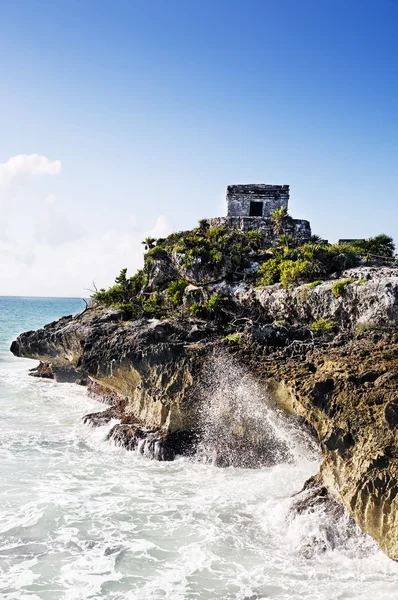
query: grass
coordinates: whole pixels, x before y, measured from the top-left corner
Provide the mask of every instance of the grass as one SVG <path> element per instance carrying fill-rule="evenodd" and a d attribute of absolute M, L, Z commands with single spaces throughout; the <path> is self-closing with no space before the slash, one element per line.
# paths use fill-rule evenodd
<path fill-rule="evenodd" d="M 334 331 L 336 327 L 337 323 L 334 321 L 328 318 L 324 319 L 321 319 L 314 321 L 311 327 L 313 331 L 319 332 L 330 333 Z"/>
<path fill-rule="evenodd" d="M 347 279 L 340 280 L 336 282 L 332 285 L 331 289 L 333 296 L 338 297 L 340 297 L 344 295 L 346 291 L 348 285 L 357 281 L 355 278 L 345 278 Z"/>
<path fill-rule="evenodd" d="M 322 284 L 322 281 L 320 280 L 316 280 L 312 282 L 308 284 L 307 284 L 306 288 L 308 289 L 312 289 Z"/>
<path fill-rule="evenodd" d="M 378 331 L 385 331 L 385 328 L 382 327 L 373 323 L 361 323 L 357 325 L 355 329 L 355 334 L 359 335 L 359 334 L 367 332 Z"/>
<path fill-rule="evenodd" d="M 229 340 L 228 341 L 241 346 L 246 346 L 246 345 L 241 336 L 242 335 L 236 332 L 228 335 L 227 335 L 225 339 Z"/>

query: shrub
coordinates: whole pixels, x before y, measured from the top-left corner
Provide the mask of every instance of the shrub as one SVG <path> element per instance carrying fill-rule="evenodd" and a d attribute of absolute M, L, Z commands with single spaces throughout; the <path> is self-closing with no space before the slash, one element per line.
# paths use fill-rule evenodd
<path fill-rule="evenodd" d="M 198 253 L 193 249 L 188 249 L 184 254 L 183 260 L 182 263 L 183 267 L 187 270 L 191 268 L 194 265 L 195 261 L 195 257 Z"/>
<path fill-rule="evenodd" d="M 235 332 L 226 336 L 226 339 L 231 342 L 237 344 L 241 346 L 246 346 L 246 345 L 240 334 L 236 332 Z"/>
<path fill-rule="evenodd" d="M 385 234 L 381 234 L 367 239 L 354 241 L 352 244 L 352 246 L 362 253 L 368 255 L 383 258 L 393 258 L 395 250 L 395 245 L 392 237 Z"/>
<path fill-rule="evenodd" d="M 328 318 L 324 319 L 320 319 L 314 322 L 313 323 L 311 327 L 313 331 L 316 331 L 328 333 L 332 332 L 336 327 L 336 322 Z"/>
<path fill-rule="evenodd" d="M 210 225 L 207 219 L 202 219 L 198 221 L 199 228 L 198 226 L 199 230 L 203 231 L 207 231 L 210 227 Z"/>
<path fill-rule="evenodd" d="M 198 302 L 194 303 L 190 306 L 190 310 L 193 315 L 200 317 L 209 317 L 214 318 L 220 315 L 220 310 L 225 302 L 229 299 L 217 292 L 206 302 Z"/>
<path fill-rule="evenodd" d="M 189 284 L 186 280 L 180 279 L 181 280 L 174 281 L 169 284 L 167 288 L 167 295 L 173 305 L 178 306 L 182 303 L 184 292 L 186 288 Z"/>
<path fill-rule="evenodd" d="M 223 261 L 226 257 L 230 257 L 235 270 L 243 268 L 249 264 L 249 258 L 254 258 L 271 244 L 267 242 L 265 233 L 261 231 L 257 232 L 245 232 L 237 229 L 224 226 L 218 226 L 210 227 L 207 220 L 201 220 L 198 228 L 190 231 L 175 233 L 157 243 L 156 248 L 160 247 L 165 251 L 172 251 L 181 255 L 183 268 L 188 269 L 195 265 L 195 259 L 199 259 L 204 263 L 215 265 Z M 147 255 L 152 256 L 152 249 Z"/>
<path fill-rule="evenodd" d="M 146 255 L 145 260 L 147 261 L 148 257 L 149 258 L 156 260 L 167 259 L 168 255 L 167 251 L 159 245 L 156 245 L 156 246 L 149 250 Z"/>
<path fill-rule="evenodd" d="M 115 280 L 115 284 L 107 290 L 102 289 L 99 291 L 93 294 L 92 299 L 95 301 L 106 306 L 125 306 L 131 304 L 138 297 L 142 290 L 148 282 L 148 276 L 143 270 L 139 270 L 133 277 L 127 279 L 127 269 L 122 269 L 120 273 Z"/>
<path fill-rule="evenodd" d="M 206 309 L 205 304 L 200 302 L 195 302 L 197 303 L 193 303 L 190 307 L 190 312 L 194 315 L 198 317 L 203 317 L 206 313 Z"/>
<path fill-rule="evenodd" d="M 291 260 L 287 260 L 282 262 L 280 266 L 280 279 L 282 283 L 285 288 L 292 284 L 297 284 L 302 280 L 309 276 L 310 272 L 311 263 L 309 261 L 300 259 L 295 261 Z"/>
<path fill-rule="evenodd" d="M 156 292 L 149 296 L 149 297 L 142 301 L 142 308 L 144 312 L 148 316 L 159 318 L 165 315 L 167 308 L 161 295 Z"/>
<path fill-rule="evenodd" d="M 280 281 L 281 269 L 281 260 L 278 258 L 270 258 L 259 267 L 258 272 L 259 282 L 258 280 L 259 287 L 270 285 L 276 283 Z"/>
<path fill-rule="evenodd" d="M 274 256 L 260 266 L 258 273 L 258 280 L 259 286 L 269 285 L 281 281 L 285 287 L 305 281 L 315 280 L 317 285 L 321 284 L 320 278 L 325 278 L 334 273 L 339 273 L 347 269 L 358 265 L 360 260 L 358 252 L 350 246 L 344 245 L 331 245 L 308 242 L 304 244 L 274 249 Z"/>
<path fill-rule="evenodd" d="M 213 312 L 217 312 L 227 300 L 227 298 L 219 293 L 217 292 L 210 298 L 206 304 L 206 308 L 210 311 Z"/>
<path fill-rule="evenodd" d="M 263 230 L 255 230 L 247 232 L 247 237 L 252 247 L 260 249 L 267 245 L 267 241 L 266 234 Z"/>
<path fill-rule="evenodd" d="M 347 279 L 340 280 L 336 282 L 333 284 L 331 289 L 332 293 L 335 297 L 339 297 L 343 295 L 345 292 L 348 285 L 356 281 L 356 279 L 350 278 L 345 278 Z"/>
<path fill-rule="evenodd" d="M 355 332 L 357 335 L 370 331 L 383 331 L 385 330 L 381 327 L 373 323 L 361 323 L 356 325 Z"/>

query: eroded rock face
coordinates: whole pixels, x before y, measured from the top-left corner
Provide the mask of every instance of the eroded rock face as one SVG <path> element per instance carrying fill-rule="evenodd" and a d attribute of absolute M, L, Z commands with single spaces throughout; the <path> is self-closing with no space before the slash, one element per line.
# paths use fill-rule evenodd
<path fill-rule="evenodd" d="M 148 428 L 162 427 L 169 431 L 191 429 L 193 418 L 190 410 L 189 393 L 192 382 L 192 372 L 195 368 L 195 348 L 212 340 L 216 331 L 212 324 L 190 320 L 146 320 L 123 322 L 123 312 L 110 310 L 94 310 L 72 319 L 63 319 L 35 332 L 24 333 L 13 343 L 11 350 L 16 355 L 44 360 L 44 356 L 51 357 L 51 368 L 56 378 L 69 370 L 75 370 L 79 377 L 90 376 L 89 393 L 98 395 L 109 404 L 123 404 L 122 410 L 124 418 Z"/>
<path fill-rule="evenodd" d="M 353 339 L 348 338 L 322 349 L 309 347 L 306 356 L 264 356 L 260 366 L 248 358 L 259 377 L 266 374 L 271 378 L 270 385 L 274 393 L 287 408 L 304 417 L 317 432 L 323 457 L 319 480 L 335 500 L 343 503 L 363 531 L 371 535 L 391 558 L 398 560 L 398 444 L 397 411 L 398 332 L 365 332 Z"/>
<path fill-rule="evenodd" d="M 263 313 L 267 315 L 270 320 L 283 321 L 290 324 L 298 323 L 311 325 L 315 321 L 322 319 L 330 319 L 336 321 L 340 328 L 353 329 L 358 325 L 389 326 L 395 326 L 398 321 L 398 268 L 386 267 L 379 268 L 373 267 L 361 267 L 345 271 L 339 279 L 356 279 L 349 283 L 339 297 L 333 294 L 333 285 L 338 280 L 325 281 L 312 288 L 305 284 L 293 288 L 283 289 L 278 284 L 258 290 L 249 285 L 242 285 L 236 288 L 235 294 L 237 301 L 245 305 L 260 306 Z"/>

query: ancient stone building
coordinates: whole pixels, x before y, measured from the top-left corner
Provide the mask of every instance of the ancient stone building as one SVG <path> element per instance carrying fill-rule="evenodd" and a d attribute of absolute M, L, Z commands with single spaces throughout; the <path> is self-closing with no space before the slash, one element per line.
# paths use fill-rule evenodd
<path fill-rule="evenodd" d="M 289 185 L 277 185 L 254 184 L 250 185 L 228 185 L 226 195 L 228 216 L 263 217 L 270 217 L 273 211 L 281 207 L 288 208 L 289 196 Z"/>
<path fill-rule="evenodd" d="M 284 207 L 288 208 L 290 190 L 288 185 L 249 184 L 241 185 L 228 185 L 226 194 L 227 208 L 227 216 L 208 219 L 209 225 L 214 226 L 226 225 L 246 231 L 257 230 L 263 230 L 272 242 L 275 237 L 271 216 L 274 210 Z M 286 227 L 287 231 L 297 236 L 304 241 L 311 237 L 311 229 L 309 221 L 301 219 L 292 219 Z"/>

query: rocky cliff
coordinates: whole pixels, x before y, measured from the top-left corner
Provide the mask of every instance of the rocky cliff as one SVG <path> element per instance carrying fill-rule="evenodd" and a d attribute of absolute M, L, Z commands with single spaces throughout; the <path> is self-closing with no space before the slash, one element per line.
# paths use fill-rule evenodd
<path fill-rule="evenodd" d="M 128 281 L 122 273 L 113 289 L 99 292 L 93 306 L 76 317 L 65 317 L 35 332 L 22 333 L 10 348 L 15 355 L 42 360 L 43 376 L 88 383 L 88 391 L 110 405 L 104 411 L 86 416 L 86 422 L 93 425 L 119 420 L 109 433 L 115 442 L 159 460 L 172 460 L 176 453 L 194 453 L 206 438 L 206 399 L 215 383 L 211 376 L 214 361 L 222 355 L 252 376 L 265 403 L 273 402 L 315 432 L 324 459 L 316 480 L 334 500 L 345 505 L 362 529 L 374 537 L 389 556 L 398 560 L 398 440 L 397 359 L 398 271 L 395 267 L 362 265 L 332 273 L 322 279 L 300 284 L 299 278 L 288 285 L 263 285 L 258 278 L 259 267 L 271 248 L 252 236 L 216 232 L 220 239 L 217 249 L 207 243 L 213 233 L 194 233 L 206 238 L 198 251 L 192 238 L 179 234 L 149 250 L 144 272 Z M 268 464 L 289 450 L 270 441 L 269 432 L 257 430 L 252 416 L 236 418 L 233 405 L 222 404 L 211 449 L 207 449 L 218 464 L 252 466 Z M 239 385 L 232 368 L 230 380 Z"/>

